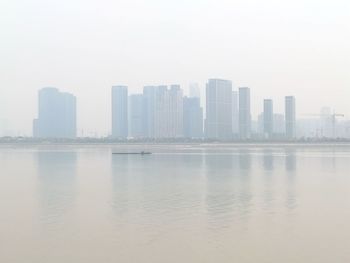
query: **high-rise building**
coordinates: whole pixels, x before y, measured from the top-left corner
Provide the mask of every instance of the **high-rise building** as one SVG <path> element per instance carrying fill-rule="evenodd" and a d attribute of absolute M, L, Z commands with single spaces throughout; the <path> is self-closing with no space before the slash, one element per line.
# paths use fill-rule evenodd
<path fill-rule="evenodd" d="M 171 85 L 169 92 L 169 115 L 168 119 L 169 123 L 169 132 L 168 137 L 173 138 L 178 138 L 183 137 L 183 92 L 179 85 Z"/>
<path fill-rule="evenodd" d="M 285 130 L 286 134 L 286 138 L 291 139 L 295 139 L 296 135 L 296 106 L 295 97 L 293 96 L 286 96 L 285 99 L 285 120 L 286 128 Z"/>
<path fill-rule="evenodd" d="M 58 89 L 49 87 L 39 90 L 39 101 L 38 118 L 33 121 L 33 137 L 50 138 L 76 138 L 76 97 L 71 94 L 60 92 Z"/>
<path fill-rule="evenodd" d="M 198 97 L 184 97 L 183 102 L 184 107 L 183 105 L 184 110 L 183 114 L 184 126 L 184 137 L 187 138 L 202 138 L 203 136 L 203 110 L 200 105 L 200 98 Z"/>
<path fill-rule="evenodd" d="M 144 87 L 143 95 L 144 97 L 144 118 L 145 136 L 149 138 L 154 138 L 158 139 L 165 138 L 176 138 L 183 137 L 183 92 L 179 85 L 171 85 L 170 90 L 165 84 L 160 86 L 148 86 Z"/>
<path fill-rule="evenodd" d="M 247 87 L 242 87 L 240 88 L 239 89 L 239 131 L 240 139 L 242 140 L 246 140 L 251 138 L 251 118 L 250 93 L 250 89 Z"/>
<path fill-rule="evenodd" d="M 274 126 L 273 128 L 274 120 L 273 105 L 273 101 L 270 99 L 265 99 L 264 102 L 263 122 L 263 127 L 264 133 L 267 138 L 271 139 L 274 131 Z"/>
<path fill-rule="evenodd" d="M 206 138 L 211 139 L 227 140 L 232 138 L 232 82 L 228 80 L 214 79 L 209 79 L 206 88 L 206 111 L 205 132 Z"/>
<path fill-rule="evenodd" d="M 128 87 L 126 86 L 113 86 L 112 89 L 112 138 L 126 139 L 128 135 Z"/>
<path fill-rule="evenodd" d="M 237 91 L 233 91 L 232 94 L 232 130 L 235 137 L 238 137 L 239 129 L 239 106 L 238 93 Z"/>
<path fill-rule="evenodd" d="M 129 125 L 128 130 L 128 134 L 130 137 L 137 138 L 141 138 L 145 137 L 144 122 L 143 118 L 144 116 L 144 98 L 142 94 L 135 94 L 129 96 L 129 100 L 128 105 L 129 106 L 128 113 L 128 123 Z"/>
<path fill-rule="evenodd" d="M 143 125 L 146 139 L 147 138 L 154 138 L 155 136 L 155 121 L 156 103 L 156 99 L 157 87 L 155 86 L 145 86 L 143 89 L 143 96 L 144 102 L 143 109 L 144 107 L 143 114 Z"/>
<path fill-rule="evenodd" d="M 64 130 L 65 137 L 70 138 L 75 138 L 76 136 L 77 131 L 76 110 L 76 97 L 71 94 L 67 93 L 62 93 L 63 98 L 64 118 L 63 122 Z"/>
<path fill-rule="evenodd" d="M 155 131 L 154 138 L 158 139 L 161 138 L 168 138 L 169 131 L 170 127 L 169 122 L 169 113 L 170 109 L 169 104 L 169 93 L 168 89 L 166 85 L 161 85 L 163 86 L 157 86 L 156 89 L 155 113 Z"/>

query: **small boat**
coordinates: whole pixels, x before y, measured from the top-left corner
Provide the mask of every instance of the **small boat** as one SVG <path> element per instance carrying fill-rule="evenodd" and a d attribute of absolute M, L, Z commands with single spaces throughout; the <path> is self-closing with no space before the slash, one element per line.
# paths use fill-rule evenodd
<path fill-rule="evenodd" d="M 149 152 L 142 151 L 140 152 L 114 152 L 111 154 L 118 155 L 149 155 L 153 153 Z"/>

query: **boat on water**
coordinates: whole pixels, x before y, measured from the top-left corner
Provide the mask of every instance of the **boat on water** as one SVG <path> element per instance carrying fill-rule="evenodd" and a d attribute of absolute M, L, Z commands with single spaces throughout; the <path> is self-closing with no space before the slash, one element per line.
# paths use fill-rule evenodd
<path fill-rule="evenodd" d="M 114 152 L 111 154 L 118 155 L 149 155 L 153 153 L 149 152 L 142 151 L 140 152 Z"/>

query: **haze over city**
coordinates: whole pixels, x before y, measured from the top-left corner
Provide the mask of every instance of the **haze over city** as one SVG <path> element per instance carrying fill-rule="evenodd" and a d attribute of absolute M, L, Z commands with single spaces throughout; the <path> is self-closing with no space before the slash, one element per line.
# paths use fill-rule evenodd
<path fill-rule="evenodd" d="M 301 1 L 187 1 L 42 1 L 0 1 L 0 29 L 2 33 L 0 55 L 0 123 L 6 122 L 13 134 L 30 135 L 32 131 L 32 120 L 37 116 L 38 90 L 44 87 L 51 86 L 76 95 L 78 105 L 78 131 L 84 130 L 86 134 L 108 135 L 111 129 L 111 114 L 110 93 L 112 85 L 127 85 L 130 93 L 141 93 L 145 85 L 179 84 L 186 93 L 191 82 L 199 83 L 204 101 L 205 84 L 209 78 L 220 78 L 232 80 L 234 90 L 241 86 L 251 87 L 253 120 L 263 109 L 263 98 L 273 98 L 275 112 L 284 113 L 284 95 L 294 95 L 297 99 L 297 113 L 319 113 L 321 106 L 328 106 L 337 112 L 350 116 L 349 100 L 350 96 L 350 3 L 344 0 L 328 1 L 305 0 Z"/>
<path fill-rule="evenodd" d="M 0 263 L 130 263 L 258 263 L 350 263 L 350 209 L 350 0 L 14 0 L 0 0 Z"/>

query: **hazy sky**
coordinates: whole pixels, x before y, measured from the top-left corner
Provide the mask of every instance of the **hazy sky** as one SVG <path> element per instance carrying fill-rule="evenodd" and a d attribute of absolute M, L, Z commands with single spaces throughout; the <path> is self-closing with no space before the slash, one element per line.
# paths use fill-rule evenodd
<path fill-rule="evenodd" d="M 37 90 L 46 86 L 53 86 L 76 95 L 78 99 L 79 134 L 83 128 L 86 134 L 90 132 L 107 133 L 110 128 L 110 90 L 112 85 L 121 84 L 128 85 L 131 92 L 141 92 L 143 85 L 180 83 L 186 91 L 190 82 L 199 82 L 204 95 L 204 86 L 207 78 L 223 78 L 232 80 L 235 88 L 239 86 L 249 86 L 252 90 L 252 102 L 254 115 L 262 110 L 262 98 L 271 98 L 275 100 L 276 111 L 283 111 L 283 95 L 293 95 L 297 97 L 298 113 L 318 113 L 321 106 L 327 105 L 350 117 L 350 0 L 344 0 L 150 0 L 0 0 L 0 119 L 8 119 L 13 129 L 30 135 L 32 120 L 37 114 Z"/>

